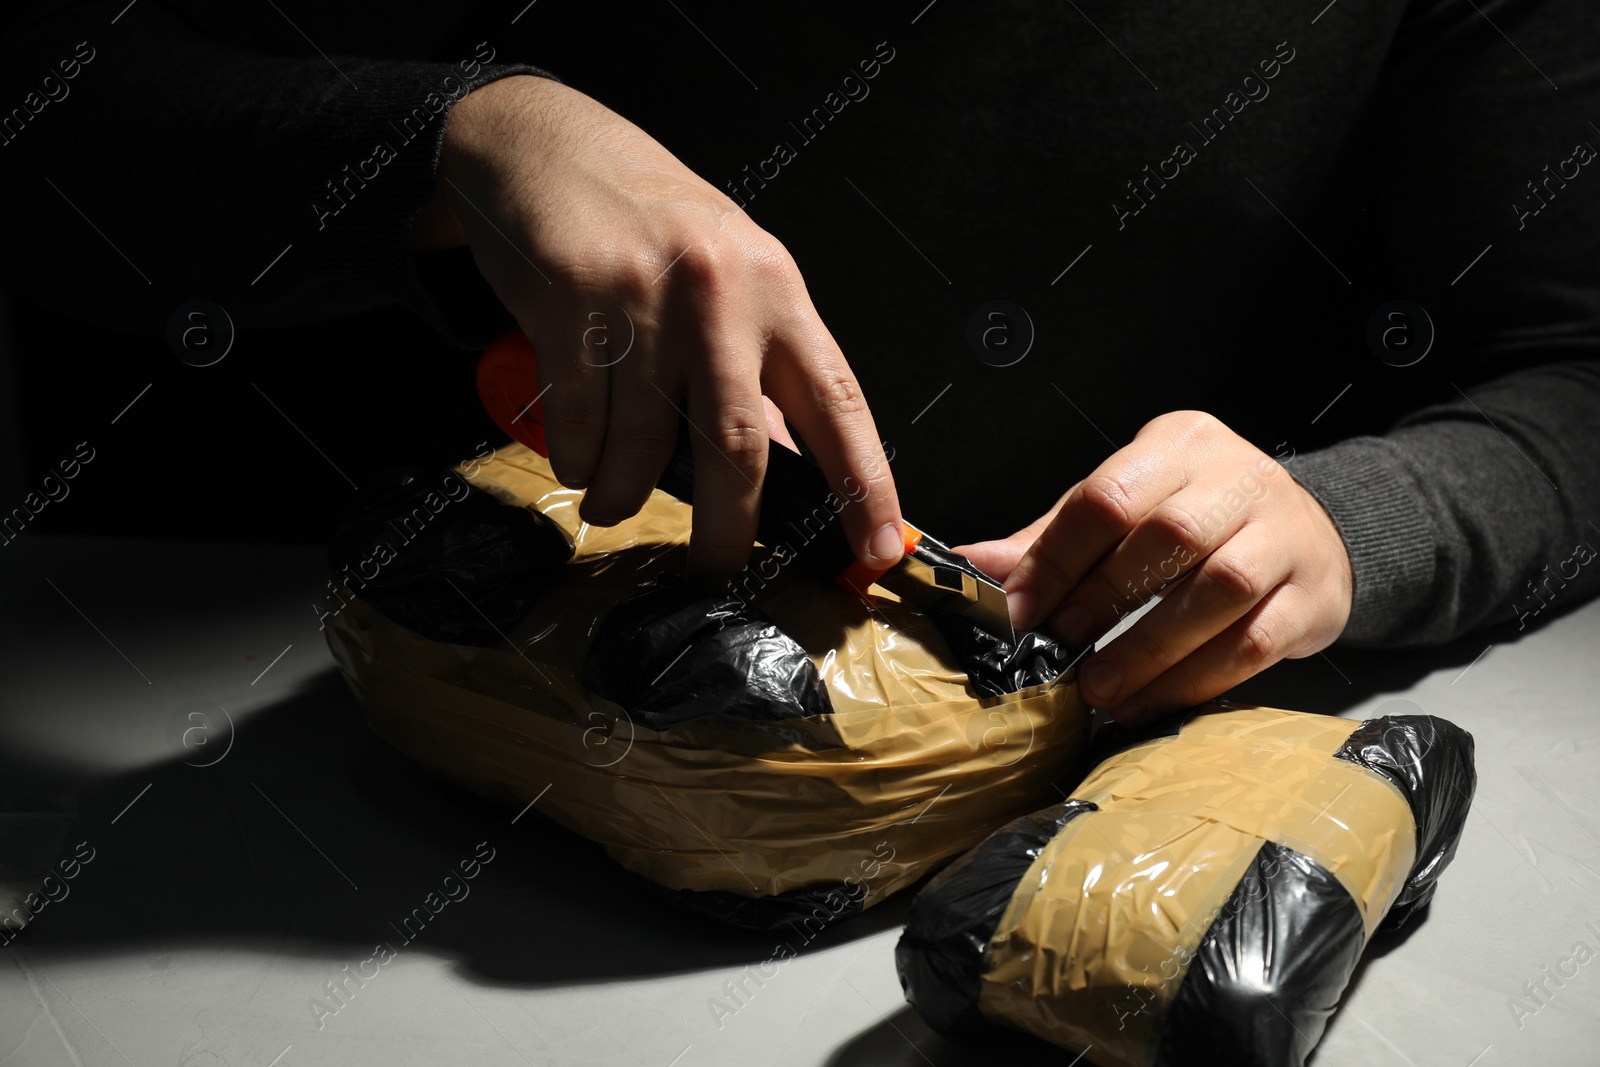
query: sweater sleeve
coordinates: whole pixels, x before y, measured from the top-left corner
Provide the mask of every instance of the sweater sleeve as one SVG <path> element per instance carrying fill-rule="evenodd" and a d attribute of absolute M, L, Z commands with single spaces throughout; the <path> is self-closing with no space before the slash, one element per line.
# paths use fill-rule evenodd
<path fill-rule="evenodd" d="M 1393 375 L 1425 375 L 1438 401 L 1406 415 L 1382 437 L 1356 437 L 1290 462 L 1287 469 L 1323 503 L 1346 541 L 1355 577 L 1353 612 L 1341 642 L 1369 646 L 1438 643 L 1485 625 L 1516 619 L 1524 627 L 1600 590 L 1600 419 L 1600 261 L 1593 235 L 1600 230 L 1600 132 L 1588 120 L 1600 114 L 1600 69 L 1589 54 L 1600 35 L 1600 9 L 1583 2 L 1520 0 L 1478 6 L 1432 0 L 1412 5 L 1395 43 L 1384 90 L 1374 108 L 1377 199 L 1400 296 L 1426 308 L 1438 332 L 1432 351 L 1415 366 L 1388 368 Z"/>
<path fill-rule="evenodd" d="M 500 62 L 490 42 L 450 62 L 324 54 L 310 42 L 294 51 L 251 47 L 251 34 L 231 34 L 226 42 L 178 11 L 147 0 L 128 11 L 124 2 L 77 5 L 31 20 L 0 47 L 4 103 L 18 106 L 0 116 L 0 184 L 10 205 L 2 230 L 9 248 L 7 281 L 19 295 L 116 329 L 160 333 L 173 307 L 198 297 L 221 304 L 240 326 L 289 326 L 399 302 L 458 345 L 485 343 L 438 301 L 421 276 L 411 245 L 411 227 L 434 191 L 444 125 L 451 105 L 471 90 L 509 74 L 549 75 L 527 64 Z"/>

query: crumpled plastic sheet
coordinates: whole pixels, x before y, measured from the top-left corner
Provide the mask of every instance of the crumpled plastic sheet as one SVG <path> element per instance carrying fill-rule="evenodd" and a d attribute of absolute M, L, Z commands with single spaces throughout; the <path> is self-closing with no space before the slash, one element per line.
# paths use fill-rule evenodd
<path fill-rule="evenodd" d="M 1472 736 L 1444 720 L 1421 715 L 1365 722 L 1220 703 L 1203 708 L 1173 734 L 1140 742 L 1102 761 L 1065 802 L 1016 821 L 938 874 L 918 896 L 896 957 L 908 998 L 933 1027 L 957 1038 L 978 1036 L 998 1024 L 1034 1034 L 1109 1067 L 1192 1064 L 1301 1065 L 1314 1049 L 1371 933 L 1387 920 L 1392 927 L 1429 899 L 1455 850 L 1475 788 Z"/>
<path fill-rule="evenodd" d="M 507 540 L 484 528 L 463 536 L 439 532 L 446 552 L 413 560 L 428 598 L 405 605 L 406 582 L 393 582 L 374 603 L 361 588 L 327 623 L 328 644 L 374 730 L 407 755 L 471 789 L 535 811 L 599 843 L 616 861 L 686 904 L 744 925 L 769 927 L 822 907 L 836 917 L 876 903 L 1055 794 L 1050 783 L 1082 762 L 1089 717 L 1067 668 L 1075 655 L 1045 638 L 1001 648 L 963 622 L 935 621 L 888 595 L 867 599 L 848 594 L 758 549 L 748 569 L 720 594 L 702 595 L 680 582 L 692 509 L 658 490 L 637 517 L 612 528 L 587 527 L 576 516 L 582 493 L 559 486 L 543 457 L 511 444 L 488 460 L 462 466 L 478 497 L 530 518 L 534 526 Z M 426 633 L 443 580 L 481 623 Z M 448 505 L 430 521 L 494 525 L 476 501 Z M 359 514 L 370 529 L 384 507 L 410 508 L 403 494 Z M 976 650 L 964 661 L 945 633 Z M 495 568 L 502 562 L 514 573 L 502 582 Z"/>

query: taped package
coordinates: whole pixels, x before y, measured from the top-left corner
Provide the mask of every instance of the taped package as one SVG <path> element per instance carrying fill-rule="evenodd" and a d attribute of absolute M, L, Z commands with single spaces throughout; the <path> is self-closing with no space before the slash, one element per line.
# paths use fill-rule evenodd
<path fill-rule="evenodd" d="M 1012 646 L 961 619 L 931 618 L 890 597 L 859 598 L 782 562 L 785 556 L 762 547 L 728 589 L 710 596 L 682 582 L 692 508 L 657 490 L 636 517 L 609 529 L 587 526 L 577 516 L 582 493 L 559 486 L 545 459 L 517 444 L 453 470 L 393 472 L 365 490 L 336 533 L 324 623 L 330 648 L 372 728 L 393 746 L 440 775 L 492 798 L 532 810 L 598 843 L 614 860 L 691 908 L 754 928 L 835 919 L 877 903 L 1054 795 L 1052 781 L 1082 767 L 1089 716 L 1066 669 L 1076 658 L 1048 637 L 1027 633 Z"/>
<path fill-rule="evenodd" d="M 1137 743 L 1102 761 L 1065 801 L 1009 824 L 935 877 L 918 895 L 897 951 L 898 970 L 909 1000 L 933 1028 L 958 1039 L 983 1034 L 997 1024 L 1031 1033 L 1106 1067 L 1199 1064 L 1301 1066 L 1318 1041 L 1369 938 L 1382 922 L 1396 927 L 1432 897 L 1438 877 L 1453 857 L 1475 786 L 1472 736 L 1447 721 L 1427 716 L 1385 717 L 1368 722 L 1216 702 L 1188 718 L 1175 733 Z"/>

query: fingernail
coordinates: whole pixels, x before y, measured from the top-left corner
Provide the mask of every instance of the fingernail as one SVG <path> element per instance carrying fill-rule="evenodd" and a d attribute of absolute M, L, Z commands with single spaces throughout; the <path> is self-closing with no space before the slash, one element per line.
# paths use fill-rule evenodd
<path fill-rule="evenodd" d="M 896 562 L 904 553 L 904 538 L 898 524 L 888 523 L 874 534 L 868 545 L 869 554 L 877 561 L 887 563 Z"/>
<path fill-rule="evenodd" d="M 1090 640 L 1093 621 L 1090 612 L 1083 606 L 1074 604 L 1064 608 L 1053 618 L 1053 627 L 1064 640 L 1073 645 L 1087 644 Z"/>
<path fill-rule="evenodd" d="M 581 522 L 594 527 L 605 528 L 617 525 L 622 521 L 622 517 L 614 517 L 603 512 L 597 511 L 591 503 L 591 498 L 586 495 L 579 507 L 579 517 Z"/>
<path fill-rule="evenodd" d="M 1082 674 L 1084 694 L 1093 707 L 1108 708 L 1117 704 L 1117 697 L 1121 682 L 1120 672 L 1114 663 L 1106 660 L 1098 660 L 1085 665 Z"/>
<path fill-rule="evenodd" d="M 1034 620 L 1035 602 L 1033 597 L 1025 588 L 1006 592 L 1008 611 L 1013 627 L 1018 630 L 1029 629 L 1033 624 Z"/>

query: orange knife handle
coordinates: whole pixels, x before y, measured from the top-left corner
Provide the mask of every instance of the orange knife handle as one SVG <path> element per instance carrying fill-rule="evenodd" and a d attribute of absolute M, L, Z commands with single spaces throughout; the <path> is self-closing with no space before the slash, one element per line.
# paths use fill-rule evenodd
<path fill-rule="evenodd" d="M 893 566 L 884 568 L 872 568 L 856 559 L 835 577 L 835 583 L 845 591 L 864 596 L 873 585 Z M 907 523 L 902 522 L 905 536 L 904 551 L 909 555 L 917 546 L 923 537 L 923 532 Z"/>
<path fill-rule="evenodd" d="M 487 412 L 505 433 L 542 456 L 548 457 L 544 426 L 537 356 L 531 341 L 518 329 L 492 343 L 479 359 L 476 372 L 476 382 L 480 400 Z"/>

